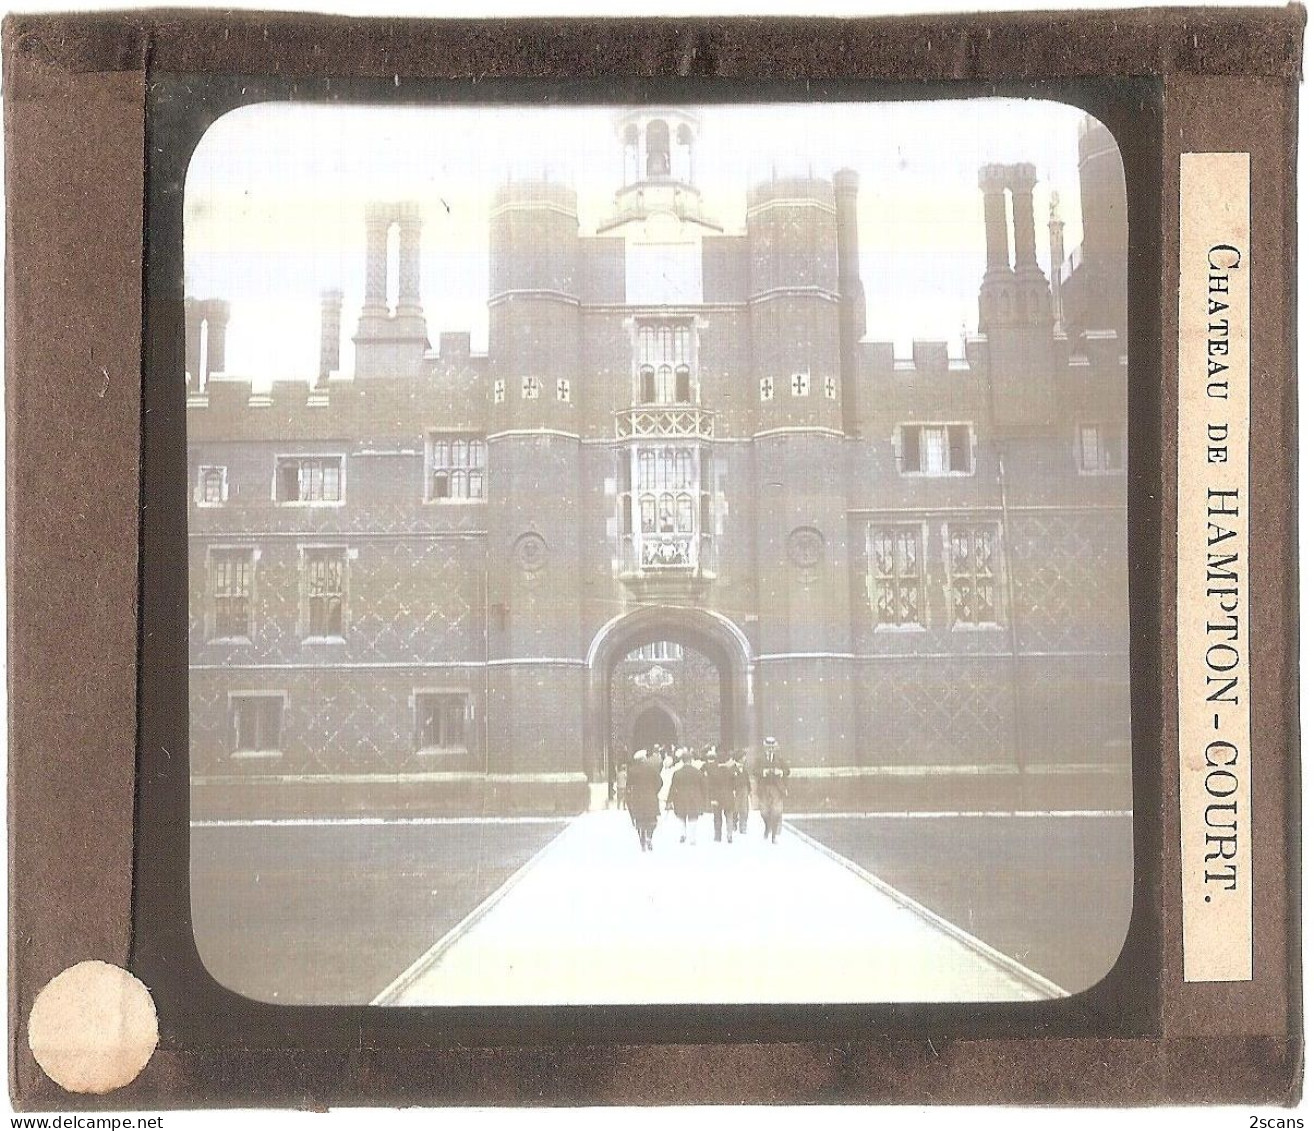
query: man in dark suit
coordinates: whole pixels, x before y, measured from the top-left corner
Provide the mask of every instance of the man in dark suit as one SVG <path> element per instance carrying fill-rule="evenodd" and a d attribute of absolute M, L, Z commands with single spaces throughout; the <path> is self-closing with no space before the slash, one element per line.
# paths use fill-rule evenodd
<path fill-rule="evenodd" d="M 661 785 L 660 772 L 654 761 L 645 756 L 644 750 L 635 754 L 629 770 L 626 786 L 626 796 L 632 819 L 639 836 L 642 851 L 652 851 L 652 840 L 659 814 L 658 793 Z"/>
<path fill-rule="evenodd" d="M 713 746 L 709 752 L 703 771 L 706 782 L 708 799 L 713 818 L 714 838 L 719 843 L 722 839 L 722 827 L 724 823 L 727 843 L 732 843 L 736 824 L 735 807 L 735 771 L 729 750 L 718 754 Z"/>
<path fill-rule="evenodd" d="M 786 782 L 790 773 L 790 767 L 779 752 L 776 740 L 771 736 L 764 740 L 762 757 L 756 769 L 758 803 L 764 822 L 764 839 L 769 836 L 772 843 L 776 842 L 782 825 L 785 796 L 787 791 Z"/>
<path fill-rule="evenodd" d="M 685 748 L 680 751 L 681 763 L 672 776 L 668 802 L 682 824 L 681 843 L 696 844 L 698 822 L 706 806 L 706 783 L 702 772 L 693 764 L 691 751 Z"/>

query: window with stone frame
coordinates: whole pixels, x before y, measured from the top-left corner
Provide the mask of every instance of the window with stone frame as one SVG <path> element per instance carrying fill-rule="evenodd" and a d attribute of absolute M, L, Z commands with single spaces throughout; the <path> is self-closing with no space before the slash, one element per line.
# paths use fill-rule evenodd
<path fill-rule="evenodd" d="M 1000 577 L 998 526 L 991 524 L 950 524 L 946 530 L 951 624 L 956 625 L 997 625 L 1001 620 L 998 606 Z"/>
<path fill-rule="evenodd" d="M 429 437 L 427 464 L 426 499 L 432 502 L 446 502 L 466 500 L 480 501 L 485 498 L 486 474 L 486 443 L 482 436 L 468 434 L 436 433 Z"/>
<path fill-rule="evenodd" d="M 691 568 L 699 564 L 700 554 L 710 555 L 711 505 L 709 456 L 696 445 L 666 444 L 640 444 L 622 451 L 618 486 L 621 531 L 628 548 L 626 554 L 630 569 Z"/>
<path fill-rule="evenodd" d="M 416 745 L 419 750 L 431 752 L 466 751 L 469 747 L 470 699 L 468 693 L 443 691 L 439 692 L 417 692 L 415 696 Z"/>
<path fill-rule="evenodd" d="M 198 506 L 215 507 L 223 505 L 228 499 L 227 469 L 225 466 L 210 465 L 199 467 L 196 500 Z"/>
<path fill-rule="evenodd" d="M 236 694 L 230 697 L 231 753 L 236 756 L 277 755 L 281 750 L 282 725 L 285 701 L 283 692 Z"/>
<path fill-rule="evenodd" d="M 282 504 L 328 505 L 341 503 L 344 499 L 345 457 L 339 455 L 309 456 L 279 457 L 275 480 L 275 500 Z"/>
<path fill-rule="evenodd" d="M 254 550 L 250 548 L 218 548 L 210 550 L 208 558 L 210 609 L 210 639 L 250 639 L 253 629 L 253 610 Z"/>
<path fill-rule="evenodd" d="M 925 567 L 923 549 L 923 528 L 917 524 L 873 525 L 868 528 L 868 587 L 874 625 L 878 628 L 897 627 L 919 627 L 925 625 Z"/>
<path fill-rule="evenodd" d="M 307 639 L 342 638 L 345 633 L 347 551 L 343 548 L 313 548 L 303 550 L 304 601 L 304 634 Z"/>
<path fill-rule="evenodd" d="M 690 324 L 664 321 L 639 324 L 636 345 L 636 361 L 638 377 L 638 402 L 644 404 L 687 404 L 692 402 L 693 384 L 693 331 Z"/>
<path fill-rule="evenodd" d="M 1125 468 L 1123 427 L 1119 425 L 1101 422 L 1097 423 L 1083 423 L 1078 426 L 1078 466 L 1081 474 L 1090 475 L 1107 474 L 1121 471 Z"/>
<path fill-rule="evenodd" d="M 974 468 L 974 458 L 971 425 L 966 423 L 921 423 L 900 425 L 897 458 L 899 473 L 906 475 L 944 476 L 972 474 Z"/>

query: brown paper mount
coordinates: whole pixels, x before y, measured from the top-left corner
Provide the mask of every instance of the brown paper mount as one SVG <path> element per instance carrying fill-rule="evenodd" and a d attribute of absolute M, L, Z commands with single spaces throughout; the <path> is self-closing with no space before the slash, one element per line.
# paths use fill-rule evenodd
<path fill-rule="evenodd" d="M 1302 1068 L 1299 955 L 1295 516 L 1295 123 L 1302 8 L 848 19 L 429 21 L 186 12 L 7 18 L 3 29 L 8 256 L 6 266 L 10 703 L 10 1079 L 18 1109 L 360 1104 L 947 1103 L 1294 1103 Z M 1130 940 L 1110 976 L 1089 992 L 1041 1007 L 901 1006 L 465 1010 L 275 1007 L 239 998 L 210 980 L 197 959 L 188 914 L 186 652 L 182 491 L 167 489 L 185 453 L 181 386 L 162 377 L 182 367 L 181 210 L 166 193 L 207 125 L 230 107 L 260 99 L 440 97 L 475 86 L 491 100 L 657 97 L 702 100 L 1040 95 L 1085 107 L 1111 127 L 1125 156 L 1131 233 L 1129 510 L 1136 883 Z M 1244 984 L 1183 984 L 1175 704 L 1176 283 L 1178 154 L 1189 150 L 1250 151 L 1253 183 L 1252 615 L 1255 979 Z M 149 986 L 159 1011 L 159 1048 L 136 1081 L 105 1097 L 66 1094 L 41 1072 L 28 1049 L 25 1024 L 37 991 L 63 969 L 88 957 L 127 967 Z"/>

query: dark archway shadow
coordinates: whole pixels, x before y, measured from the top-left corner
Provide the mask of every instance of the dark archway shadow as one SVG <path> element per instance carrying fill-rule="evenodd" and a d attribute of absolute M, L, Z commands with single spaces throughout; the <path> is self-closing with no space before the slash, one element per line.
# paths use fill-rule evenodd
<path fill-rule="evenodd" d="M 670 710 L 659 704 L 653 704 L 640 711 L 634 721 L 630 739 L 631 750 L 645 749 L 657 744 L 675 745 L 680 743 L 681 737 L 677 723 Z"/>
<path fill-rule="evenodd" d="M 658 640 L 668 640 L 706 656 L 716 668 L 720 677 L 721 740 L 724 747 L 754 749 L 757 741 L 755 674 L 751 646 L 740 628 L 723 615 L 688 606 L 644 606 L 616 617 L 599 628 L 588 651 L 588 694 L 584 770 L 592 781 L 605 780 L 614 757 L 621 753 L 611 751 L 611 686 L 617 664 L 628 652 Z"/>

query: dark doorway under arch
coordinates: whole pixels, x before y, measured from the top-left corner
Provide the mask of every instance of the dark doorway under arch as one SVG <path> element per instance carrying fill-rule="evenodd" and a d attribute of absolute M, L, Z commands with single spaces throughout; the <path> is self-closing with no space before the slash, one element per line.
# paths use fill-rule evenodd
<path fill-rule="evenodd" d="M 675 719 L 665 707 L 654 704 L 641 711 L 634 721 L 631 737 L 631 750 L 650 749 L 657 745 L 676 745 L 680 739 Z"/>

